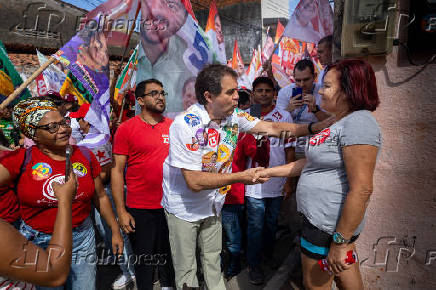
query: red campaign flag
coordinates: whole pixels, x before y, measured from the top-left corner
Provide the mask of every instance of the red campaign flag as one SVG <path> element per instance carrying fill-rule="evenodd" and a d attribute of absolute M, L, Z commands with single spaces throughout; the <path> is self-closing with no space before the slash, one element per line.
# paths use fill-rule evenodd
<path fill-rule="evenodd" d="M 48 92 L 48 91 L 44 77 L 42 73 L 38 75 L 35 80 L 36 81 L 37 91 L 37 95 L 40 96 L 46 95 Z"/>
<path fill-rule="evenodd" d="M 283 33 L 285 28 L 284 27 L 279 20 L 278 20 L 276 32 L 275 39 L 274 43 L 278 43 L 279 40 Z"/>
<path fill-rule="evenodd" d="M 181 0 L 181 1 L 184 5 L 187 11 L 198 24 L 198 20 L 197 20 L 193 11 L 192 5 L 190 0 Z"/>
<path fill-rule="evenodd" d="M 217 9 L 216 5 L 215 0 L 212 0 L 210 4 L 209 13 L 209 14 L 205 30 L 205 32 L 207 32 L 212 29 L 213 30 L 215 30 L 215 17 L 217 13 Z"/>
<path fill-rule="evenodd" d="M 235 71 L 236 70 L 242 65 L 242 67 L 244 66 L 243 61 L 241 57 L 241 56 L 238 45 L 237 40 L 235 40 L 233 53 L 232 60 L 232 67 Z"/>

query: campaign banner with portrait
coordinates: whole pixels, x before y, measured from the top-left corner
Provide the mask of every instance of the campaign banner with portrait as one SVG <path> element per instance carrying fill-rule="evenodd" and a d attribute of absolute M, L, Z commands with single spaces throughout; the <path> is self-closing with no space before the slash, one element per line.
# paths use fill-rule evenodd
<path fill-rule="evenodd" d="M 184 109 L 186 103 L 190 103 L 191 96 L 185 94 L 193 91 L 196 76 L 204 66 L 215 61 L 213 48 L 211 43 L 203 30 L 187 10 L 183 1 L 179 0 L 170 1 L 152 0 L 141 0 L 140 47 L 138 54 L 138 67 L 136 78 L 137 83 L 150 78 L 158 79 L 163 83 L 164 89 L 168 94 L 166 108 L 167 115 L 171 117 Z M 139 105 L 136 105 L 136 114 L 140 111 Z"/>
<path fill-rule="evenodd" d="M 281 87 L 287 86 L 294 81 L 293 72 L 295 64 L 300 60 L 304 58 L 312 60 L 314 64 L 317 75 L 322 70 L 322 66 L 317 58 L 316 45 L 315 43 L 309 43 L 286 37 L 282 37 L 282 38 L 277 48 L 274 52 L 272 56 L 272 62 L 273 74 L 276 79 Z"/>
<path fill-rule="evenodd" d="M 89 94 L 86 99 L 91 105 L 85 120 L 87 121 L 102 134 L 109 134 L 110 101 L 109 88 L 110 83 L 109 68 L 109 59 L 108 46 L 123 46 L 127 45 L 128 34 L 134 23 L 139 7 L 139 0 L 109 0 L 88 13 L 82 22 L 79 32 L 54 55 L 72 74 Z"/>

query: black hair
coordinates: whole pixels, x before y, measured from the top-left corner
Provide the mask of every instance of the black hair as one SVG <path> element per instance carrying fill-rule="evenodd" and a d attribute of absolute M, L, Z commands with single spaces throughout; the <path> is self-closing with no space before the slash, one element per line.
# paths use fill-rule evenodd
<path fill-rule="evenodd" d="M 243 105 L 250 101 L 250 93 L 246 90 L 238 90 L 239 99 L 238 102 L 238 108 L 241 105 Z"/>
<path fill-rule="evenodd" d="M 307 68 L 309 68 L 310 71 L 313 76 L 315 73 L 314 65 L 312 61 L 309 59 L 302 59 L 296 63 L 294 69 L 294 74 L 296 70 L 303 71 Z"/>
<path fill-rule="evenodd" d="M 221 81 L 224 76 L 229 75 L 237 80 L 238 76 L 237 73 L 231 68 L 225 65 L 217 64 L 213 64 L 205 67 L 198 75 L 195 84 L 195 92 L 198 102 L 204 106 L 207 102 L 204 94 L 207 90 L 211 94 L 216 96 L 220 94 L 222 90 Z"/>
<path fill-rule="evenodd" d="M 136 85 L 135 94 L 135 98 L 137 98 L 142 97 L 146 89 L 146 86 L 149 84 L 153 83 L 163 87 L 163 85 L 159 80 L 152 78 L 150 79 L 149 79 L 142 81 Z"/>
<path fill-rule="evenodd" d="M 332 35 L 328 35 L 324 37 L 319 40 L 318 45 L 322 44 L 323 43 L 327 43 L 329 47 L 331 47 L 333 42 L 333 37 Z"/>
<path fill-rule="evenodd" d="M 268 77 L 260 76 L 262 77 L 257 77 L 253 82 L 252 87 L 253 91 L 259 84 L 266 84 L 272 88 L 273 90 L 274 88 L 274 82 Z"/>
<path fill-rule="evenodd" d="M 0 131 L 0 145 L 4 146 L 5 147 L 9 147 L 9 142 L 5 136 L 3 132 L 4 131 Z"/>

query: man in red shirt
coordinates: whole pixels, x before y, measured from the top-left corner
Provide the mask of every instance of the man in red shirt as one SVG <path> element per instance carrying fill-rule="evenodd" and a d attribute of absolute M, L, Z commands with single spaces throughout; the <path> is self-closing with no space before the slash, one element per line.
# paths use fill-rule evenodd
<path fill-rule="evenodd" d="M 163 163 L 168 154 L 169 146 L 169 128 L 172 121 L 161 114 L 165 111 L 166 102 L 165 98 L 167 94 L 163 89 L 162 83 L 155 79 L 148 79 L 138 84 L 135 91 L 135 95 L 141 107 L 141 113 L 120 125 L 115 135 L 113 148 L 114 164 L 111 172 L 112 190 L 121 228 L 129 235 L 135 257 L 131 259 L 130 263 L 135 263 L 135 272 L 138 289 L 153 289 L 153 268 L 158 268 L 160 282 L 162 289 L 169 289 L 165 287 L 174 287 L 174 273 L 168 236 L 168 228 L 164 211 L 161 205 L 162 193 Z M 127 188 L 126 203 L 124 200 L 124 179 L 126 182 Z"/>

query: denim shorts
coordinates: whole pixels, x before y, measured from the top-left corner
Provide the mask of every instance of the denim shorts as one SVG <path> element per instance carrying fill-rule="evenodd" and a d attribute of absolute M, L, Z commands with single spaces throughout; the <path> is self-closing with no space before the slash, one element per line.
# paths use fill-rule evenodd
<path fill-rule="evenodd" d="M 91 290 L 95 289 L 96 266 L 98 261 L 95 244 L 95 233 L 91 219 L 88 217 L 83 223 L 73 229 L 72 236 L 73 241 L 72 250 L 72 259 L 70 272 L 66 282 L 63 287 L 41 287 L 37 286 L 37 289 L 55 289 L 80 290 L 84 289 Z M 52 235 L 35 230 L 28 225 L 23 221 L 20 227 L 20 231 L 26 238 L 28 240 L 40 247 L 46 249 L 50 242 Z"/>

